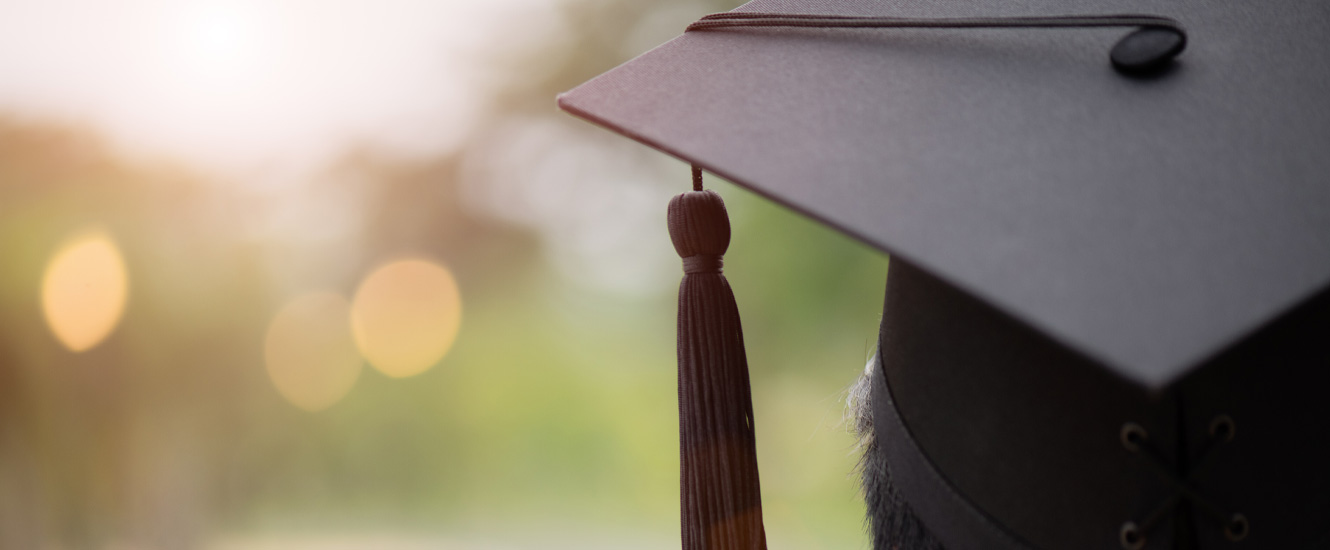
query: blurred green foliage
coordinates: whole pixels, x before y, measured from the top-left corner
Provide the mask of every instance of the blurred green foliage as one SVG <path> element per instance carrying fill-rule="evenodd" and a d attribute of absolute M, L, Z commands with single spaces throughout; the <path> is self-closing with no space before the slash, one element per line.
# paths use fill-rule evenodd
<path fill-rule="evenodd" d="M 313 181 L 278 197 L 164 160 L 127 158 L 87 129 L 0 117 L 0 548 L 258 548 L 264 537 L 344 537 L 387 532 L 448 542 L 444 548 L 671 548 L 677 543 L 677 456 L 673 281 L 647 293 L 623 294 L 579 285 L 551 266 L 537 230 L 467 206 L 459 179 L 467 150 L 437 158 L 400 158 L 369 147 L 348 153 Z M 732 185 L 713 181 L 728 202 L 735 230 L 726 268 L 744 318 L 753 384 L 769 540 L 773 549 L 866 548 L 854 476 L 854 441 L 841 421 L 843 395 L 874 345 L 887 263 L 885 256 Z M 373 267 L 406 255 L 428 257 L 452 269 L 463 292 L 463 323 L 456 345 L 440 363 L 420 376 L 393 380 L 367 368 L 349 395 L 325 411 L 308 413 L 285 402 L 267 378 L 263 363 L 263 333 L 272 314 L 295 293 L 316 287 L 349 295 Z M 130 289 L 126 315 L 106 342 L 82 354 L 64 350 L 44 324 L 38 295 L 43 269 L 61 240 L 91 223 L 108 229 L 129 265 Z M 622 61 L 625 30 L 660 4 L 586 0 L 566 4 L 575 27 L 561 64 L 529 79 L 513 78 L 500 88 L 506 112 L 528 112 L 578 126 L 552 110 L 552 96 Z M 354 233 L 320 235 L 321 224 L 338 225 L 315 207 L 332 201 L 354 212 Z M 661 202 L 659 238 L 640 245 L 671 255 Z M 509 51 L 496 61 L 523 68 L 544 58 Z M 687 168 L 679 164 L 667 177 L 687 186 Z M 283 232 L 292 223 L 313 236 L 295 238 Z M 272 220 L 313 208 L 289 224 Z"/>

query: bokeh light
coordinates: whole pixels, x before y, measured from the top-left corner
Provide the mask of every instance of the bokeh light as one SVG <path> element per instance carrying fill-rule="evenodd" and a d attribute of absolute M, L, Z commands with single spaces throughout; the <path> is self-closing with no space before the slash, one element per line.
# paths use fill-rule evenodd
<path fill-rule="evenodd" d="M 265 356 L 268 374 L 278 390 L 290 403 L 311 412 L 326 409 L 344 397 L 354 386 L 362 367 L 362 360 L 353 343 L 349 321 L 350 306 L 346 299 L 332 292 L 310 292 L 296 297 L 283 306 L 270 322 L 265 339 Z"/>
<path fill-rule="evenodd" d="M 635 549 L 678 547 L 674 336 L 679 264 L 662 223 L 666 203 L 688 183 L 688 165 L 550 107 L 557 94 L 678 34 L 692 19 L 738 6 L 731 0 L 237 0 L 0 2 L 0 549 L 394 550 Z M 877 336 L 885 258 L 863 246 L 718 179 L 711 180 L 730 205 L 735 238 L 727 274 L 739 293 L 749 351 L 771 548 L 867 548 L 852 476 L 854 439 L 835 423 L 842 409 L 835 396 L 856 378 Z M 101 310 L 102 325 L 76 354 L 50 334 L 89 314 L 52 314 L 44 296 L 43 270 L 60 271 L 83 223 L 103 223 L 102 257 L 128 280 L 128 302 Z"/>
<path fill-rule="evenodd" d="M 116 244 L 106 232 L 99 230 L 90 230 L 75 235 L 59 248 L 48 264 L 42 280 L 42 309 L 49 328 L 64 346 L 73 352 L 82 352 L 99 344 L 115 329 L 123 315 L 128 296 L 128 274 L 121 254 Z"/>
<path fill-rule="evenodd" d="M 455 279 L 445 267 L 426 260 L 413 259 L 394 262 L 378 268 L 362 282 L 354 298 L 351 315 L 353 332 L 357 346 L 373 367 L 391 377 L 406 377 L 422 373 L 443 358 L 454 342 L 461 322 L 461 299 Z"/>

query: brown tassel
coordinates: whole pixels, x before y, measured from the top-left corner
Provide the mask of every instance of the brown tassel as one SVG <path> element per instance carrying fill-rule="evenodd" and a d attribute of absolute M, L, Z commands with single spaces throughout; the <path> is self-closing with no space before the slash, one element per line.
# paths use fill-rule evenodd
<path fill-rule="evenodd" d="M 751 393 L 739 314 L 732 291 L 721 271 L 722 256 L 729 246 L 730 228 L 723 200 L 714 191 L 702 190 L 700 169 L 693 167 L 694 191 L 673 197 L 668 210 L 668 225 L 672 241 L 683 262 L 685 274 L 680 286 L 677 338 L 681 471 L 682 550 L 765 550 L 766 544 L 761 509 Z"/>

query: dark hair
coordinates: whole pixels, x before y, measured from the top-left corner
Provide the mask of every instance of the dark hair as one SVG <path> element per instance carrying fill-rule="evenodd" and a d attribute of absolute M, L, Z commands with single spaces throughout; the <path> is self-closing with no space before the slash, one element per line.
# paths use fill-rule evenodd
<path fill-rule="evenodd" d="M 871 399 L 874 384 L 883 384 L 878 352 L 874 350 L 863 373 L 849 391 L 847 401 L 847 416 L 858 439 L 858 450 L 861 454 L 857 467 L 861 480 L 861 488 L 866 504 L 866 521 L 873 538 L 873 550 L 946 550 L 927 529 L 900 495 L 892 482 L 883 446 L 891 443 L 878 440 L 874 432 L 873 410 Z"/>

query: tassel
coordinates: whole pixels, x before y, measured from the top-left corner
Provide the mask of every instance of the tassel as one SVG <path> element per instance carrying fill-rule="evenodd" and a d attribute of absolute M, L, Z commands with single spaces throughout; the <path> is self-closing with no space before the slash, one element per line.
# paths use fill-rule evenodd
<path fill-rule="evenodd" d="M 739 314 L 731 288 L 721 272 L 722 256 L 729 246 L 730 228 L 724 204 L 718 193 L 702 189 L 702 170 L 693 166 L 694 191 L 673 197 L 668 210 L 668 227 L 675 249 L 682 258 L 685 274 L 680 286 L 677 334 L 681 475 L 682 550 L 765 550 L 766 542 L 762 518 L 751 392 Z"/>

